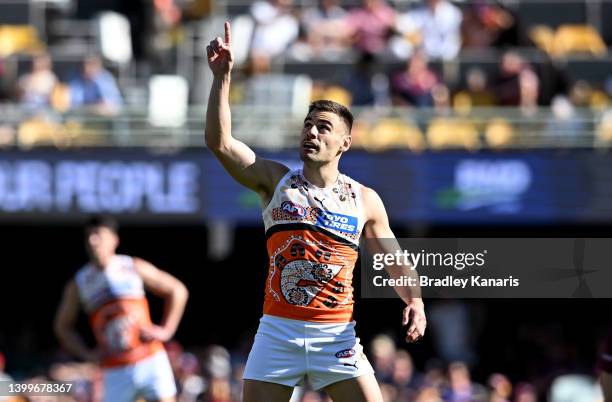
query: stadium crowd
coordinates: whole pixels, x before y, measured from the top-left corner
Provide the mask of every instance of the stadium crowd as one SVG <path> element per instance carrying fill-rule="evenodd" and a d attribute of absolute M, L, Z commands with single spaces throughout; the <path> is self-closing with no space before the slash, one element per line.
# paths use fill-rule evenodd
<path fill-rule="evenodd" d="M 337 0 L 320 0 L 316 6 L 298 6 L 291 0 L 257 0 L 248 8 L 251 30 L 237 36 L 234 40 L 250 43 L 249 55 L 243 66 L 246 78 L 271 71 L 273 60 L 283 57 L 307 63 L 317 60 L 329 62 L 346 62 L 348 53 L 355 55 L 357 62 L 352 76 L 345 77 L 339 82 L 318 82 L 319 89 L 334 86 L 344 90 L 346 103 L 361 106 L 385 103 L 423 107 L 432 107 L 446 102 L 455 106 L 516 106 L 528 109 L 538 105 L 554 105 L 562 96 L 574 107 L 602 107 L 609 103 L 612 90 L 612 78 L 597 83 L 569 76 L 561 64 L 554 63 L 555 82 L 550 84 L 548 63 L 532 63 L 514 49 L 540 48 L 551 60 L 573 54 L 585 54 L 595 58 L 607 52 L 606 44 L 596 31 L 588 30 L 592 36 L 579 39 L 556 40 L 552 28 L 541 25 L 526 28 L 514 11 L 498 2 L 472 1 L 458 6 L 447 0 L 424 0 L 401 12 L 383 0 L 363 0 L 361 5 L 346 8 Z M 117 110 L 123 104 L 116 81 L 102 66 L 99 57 L 86 57 L 82 71 L 73 71 L 63 79 L 68 88 L 65 101 L 56 100 L 55 107 L 64 108 L 104 104 L 98 111 L 105 113 Z M 52 43 L 39 43 L 29 48 L 13 49 L 13 53 L 33 53 L 32 71 L 22 74 L 14 84 L 4 81 L 3 100 L 21 103 L 29 109 L 53 105 L 53 90 L 60 81 L 53 71 L 53 55 L 46 54 L 43 49 Z M 455 60 L 463 50 L 497 49 L 503 53 L 496 71 L 488 71 L 478 66 L 470 67 L 458 82 L 450 82 L 444 76 L 440 63 Z M 176 66 L 159 65 L 153 44 L 141 44 L 148 39 L 137 31 L 135 9 L 124 10 L 118 3 L 114 8 L 125 13 L 132 26 L 135 63 L 146 64 L 147 68 L 136 70 L 135 75 L 176 71 Z M 159 31 L 169 25 L 177 29 L 194 20 L 187 5 L 182 10 L 170 0 L 153 2 L 156 20 L 164 20 L 166 25 L 153 24 Z M 393 65 L 381 75 L 379 65 Z M 11 78 L 8 71 L 0 69 L 5 79 Z M 543 30 L 551 35 L 545 44 Z M 11 55 L 11 50 L 3 52 L 4 58 Z M 176 59 L 169 56 L 166 64 Z M 182 40 L 178 34 L 175 45 Z M 546 89 L 541 83 L 546 78 Z"/>
<path fill-rule="evenodd" d="M 427 361 L 422 371 L 417 369 L 409 352 L 397 344 L 391 336 L 379 333 L 372 341 L 368 350 L 385 402 L 581 402 L 603 402 L 594 372 L 562 369 L 559 362 L 560 344 L 548 341 L 549 355 L 547 362 L 540 361 L 531 363 L 547 368 L 531 381 L 512 381 L 504 372 L 485 373 L 480 383 L 473 378 L 473 370 L 468 363 L 458 360 L 445 363 L 443 359 L 433 358 Z M 249 348 L 248 341 L 231 352 L 220 344 L 186 350 L 176 341 L 170 341 L 166 346 L 179 391 L 178 402 L 241 402 L 242 374 Z M 74 393 L 57 399 L 45 397 L 12 398 L 9 402 L 56 400 L 60 401 L 93 402 L 98 400 L 102 392 L 101 373 L 96 364 L 75 361 L 59 351 L 48 365 L 35 370 L 5 373 L 5 358 L 0 352 L 0 380 L 15 380 L 34 383 L 53 381 L 74 382 Z M 324 393 L 312 390 L 306 379 L 305 384 L 295 390 L 292 402 L 330 402 Z M 527 363 L 525 371 L 534 371 Z"/>
<path fill-rule="evenodd" d="M 555 143 L 596 134 L 587 144 L 612 143 L 612 113 L 607 111 L 612 102 L 612 75 L 590 76 L 588 60 L 606 64 L 607 46 L 601 34 L 588 24 L 548 26 L 546 20 L 537 25 L 521 22 L 522 14 L 504 2 L 425 0 L 408 4 L 375 0 L 348 3 L 335 0 L 300 2 L 289 0 L 259 0 L 241 8 L 226 6 L 227 17 L 236 22 L 234 41 L 238 60 L 231 101 L 247 106 L 276 101 L 286 105 L 284 98 L 267 94 L 252 95 L 263 87 L 292 87 L 296 74 L 309 75 L 312 83 L 295 91 L 308 91 L 310 100 L 325 98 L 366 110 L 356 124 L 356 145 L 376 149 L 389 143 L 414 150 L 452 146 L 473 149 L 482 143 L 493 147 L 508 145 L 536 132 L 554 139 Z M 156 74 L 175 74 L 185 82 L 185 107 L 201 100 L 202 77 L 197 75 L 180 77 L 180 63 L 205 63 L 201 57 L 184 55 L 190 45 L 187 26 L 212 27 L 220 17 L 211 1 L 178 2 L 165 0 L 134 7 L 110 0 L 98 6 L 79 1 L 76 14 L 62 16 L 68 21 L 78 17 L 94 24 L 98 12 L 112 10 L 122 14 L 131 25 L 131 57 L 125 66 L 111 60 L 104 50 L 88 44 L 83 59 L 56 70 L 56 60 L 66 56 L 56 49 L 71 51 L 74 40 L 47 34 L 44 42 L 36 40 L 0 49 L 0 103 L 18 105 L 23 116 L 18 124 L 0 124 L 0 144 L 36 144 L 39 136 L 60 147 L 71 143 L 72 137 L 82 136 L 92 124 L 74 119 L 63 120 L 62 115 L 74 111 L 106 119 L 143 106 L 154 93 L 146 81 Z M 381 128 L 372 123 L 381 117 L 367 111 L 391 106 L 423 110 L 423 117 L 408 111 Z M 509 119 L 502 110 L 495 119 L 479 120 L 469 114 L 477 108 L 516 108 L 520 114 Z M 587 65 L 570 71 L 566 59 L 577 55 Z M 446 138 L 449 125 L 463 127 L 453 140 Z M 333 67 L 334 75 L 315 71 L 321 64 Z M 28 61 L 9 68 L 8 59 L 16 57 Z M 486 63 L 479 63 L 478 55 L 487 54 Z M 289 65 L 298 66 L 296 72 L 286 71 Z M 12 39 L 0 31 L 5 44 Z M 529 124 L 518 124 L 515 119 L 523 119 Z M 448 117 L 467 117 L 459 121 Z"/>

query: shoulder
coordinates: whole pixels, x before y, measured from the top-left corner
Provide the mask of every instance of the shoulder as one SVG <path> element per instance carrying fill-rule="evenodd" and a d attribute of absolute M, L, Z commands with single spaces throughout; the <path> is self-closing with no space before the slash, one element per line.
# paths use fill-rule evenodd
<path fill-rule="evenodd" d="M 361 195 L 367 221 L 377 216 L 385 211 L 383 202 L 382 200 L 376 191 L 366 186 L 361 185 Z"/>

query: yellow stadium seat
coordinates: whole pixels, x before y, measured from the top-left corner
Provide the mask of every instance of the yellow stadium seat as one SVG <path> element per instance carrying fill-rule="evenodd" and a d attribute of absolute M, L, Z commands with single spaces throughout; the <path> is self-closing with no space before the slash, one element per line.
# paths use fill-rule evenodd
<path fill-rule="evenodd" d="M 609 145 L 612 144 L 612 110 L 609 110 L 603 114 L 601 121 L 596 130 L 596 140 L 601 144 Z"/>
<path fill-rule="evenodd" d="M 601 110 L 605 109 L 611 105 L 611 101 L 607 94 L 600 90 L 594 90 L 589 99 L 589 105 L 591 109 L 596 110 Z"/>
<path fill-rule="evenodd" d="M 431 119 L 426 135 L 429 146 L 433 149 L 458 148 L 464 148 L 468 150 L 476 150 L 480 145 L 479 133 L 474 124 L 468 120 L 439 117 Z"/>
<path fill-rule="evenodd" d="M 17 135 L 19 146 L 25 148 L 30 148 L 37 145 L 54 145 L 59 147 L 67 145 L 67 138 L 65 134 L 65 130 L 63 126 L 59 124 L 40 118 L 36 117 L 23 121 L 19 126 Z"/>
<path fill-rule="evenodd" d="M 409 149 L 416 152 L 422 151 L 426 145 L 423 135 L 419 128 L 410 123 L 397 118 L 386 118 L 377 122 L 368 133 L 367 149 L 377 151 L 396 148 L 397 149 Z"/>
<path fill-rule="evenodd" d="M 485 129 L 484 135 L 487 145 L 496 149 L 505 148 L 515 142 L 515 132 L 513 127 L 507 120 L 500 118 L 496 118 L 489 121 Z"/>
<path fill-rule="evenodd" d="M 549 27 L 545 25 L 536 25 L 529 30 L 529 37 L 533 42 L 536 46 L 547 53 L 552 54 L 554 45 L 555 35 L 554 31 Z"/>
<path fill-rule="evenodd" d="M 552 48 L 552 56 L 562 56 L 573 53 L 588 53 L 599 56 L 607 54 L 607 49 L 605 44 L 599 33 L 592 27 L 588 25 L 562 25 L 556 30 Z"/>
<path fill-rule="evenodd" d="M 313 88 L 311 100 L 313 101 L 320 100 L 331 100 L 341 104 L 349 106 L 352 102 L 352 97 L 349 91 L 342 87 L 335 85 L 330 86 L 326 86 L 317 88 Z"/>
<path fill-rule="evenodd" d="M 0 27 L 0 56 L 9 56 L 13 54 L 26 52 L 27 53 L 39 52 L 45 48 L 44 44 L 40 41 L 37 30 L 33 26 L 27 25 L 4 25 Z"/>

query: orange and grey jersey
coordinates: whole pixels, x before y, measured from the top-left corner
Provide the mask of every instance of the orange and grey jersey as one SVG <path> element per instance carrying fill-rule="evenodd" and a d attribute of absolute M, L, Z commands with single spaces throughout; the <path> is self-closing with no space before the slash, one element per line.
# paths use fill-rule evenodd
<path fill-rule="evenodd" d="M 129 256 L 115 255 L 105 269 L 100 269 L 88 263 L 78 271 L 75 278 L 81 302 L 89 318 L 90 323 L 97 342 L 103 353 L 102 367 L 116 367 L 131 364 L 150 356 L 156 352 L 163 349 L 163 345 L 159 342 L 143 342 L 140 338 L 140 328 L 151 325 L 149 308 L 144 289 L 143 282 L 134 265 L 133 259 Z"/>
<path fill-rule="evenodd" d="M 365 222 L 361 196 L 361 184 L 341 173 L 333 186 L 326 188 L 315 187 L 305 179 L 301 170 L 295 170 L 287 173 L 280 181 L 269 204 L 263 211 L 269 259 L 269 268 L 265 291 L 264 314 L 305 321 L 326 323 L 351 321 L 354 305 L 352 282 L 353 270 L 358 257 L 359 239 Z"/>

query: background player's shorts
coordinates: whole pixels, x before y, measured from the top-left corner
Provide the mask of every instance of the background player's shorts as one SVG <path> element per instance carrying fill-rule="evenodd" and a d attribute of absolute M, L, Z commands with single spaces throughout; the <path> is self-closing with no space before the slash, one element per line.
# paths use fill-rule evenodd
<path fill-rule="evenodd" d="M 286 319 L 268 315 L 263 315 L 244 372 L 244 378 L 275 383 L 293 387 L 301 383 L 306 375 L 314 389 L 318 390 L 336 382 L 372 373 L 373 370 L 354 331 L 355 322 L 325 324 Z"/>
<path fill-rule="evenodd" d="M 159 351 L 153 355 L 136 363 L 122 367 L 103 370 L 103 402 L 132 402 L 140 398 L 147 400 L 158 400 L 164 398 L 168 398 L 176 395 L 176 387 L 174 378 L 168 357 L 165 351 Z"/>

